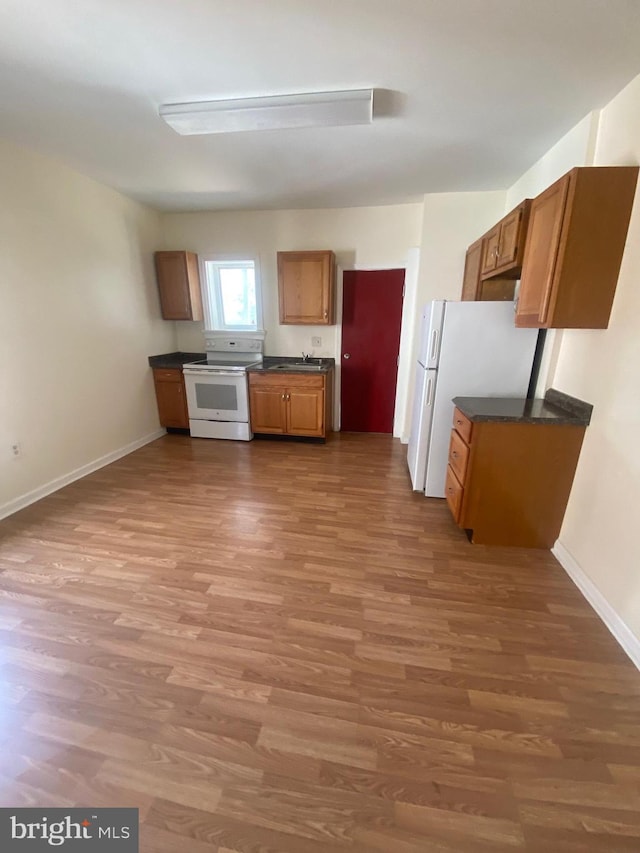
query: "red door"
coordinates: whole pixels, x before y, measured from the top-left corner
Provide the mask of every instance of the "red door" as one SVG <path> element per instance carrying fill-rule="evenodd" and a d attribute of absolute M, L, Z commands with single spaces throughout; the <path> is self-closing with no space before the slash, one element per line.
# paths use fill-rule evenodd
<path fill-rule="evenodd" d="M 394 412 L 405 270 L 401 269 L 372 271 L 345 271 L 343 275 L 343 302 L 341 368 L 341 429 L 345 431 L 392 433 Z"/>

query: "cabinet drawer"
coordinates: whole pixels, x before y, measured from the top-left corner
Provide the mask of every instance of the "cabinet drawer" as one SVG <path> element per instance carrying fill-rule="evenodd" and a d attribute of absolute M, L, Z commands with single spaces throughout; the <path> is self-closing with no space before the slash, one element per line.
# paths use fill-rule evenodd
<path fill-rule="evenodd" d="M 472 422 L 459 410 L 455 407 L 454 412 L 454 417 L 453 421 L 454 427 L 464 441 L 470 445 L 473 426 Z"/>
<path fill-rule="evenodd" d="M 182 369 L 170 369 L 154 368 L 153 372 L 154 380 L 165 382 L 182 382 Z"/>
<path fill-rule="evenodd" d="M 454 429 L 451 433 L 449 452 L 449 464 L 460 482 L 464 483 L 469 454 L 469 446 L 463 441 L 458 432 Z"/>
<path fill-rule="evenodd" d="M 450 465 L 448 465 L 445 486 L 445 496 L 455 522 L 459 522 L 462 503 L 463 492 L 463 488 Z"/>
<path fill-rule="evenodd" d="M 325 374 L 315 375 L 309 375 L 302 373 L 287 373 L 284 371 L 276 371 L 272 372 L 263 372 L 249 373 L 249 383 L 250 387 L 271 387 L 302 388 L 306 389 L 313 388 L 320 389 L 324 387 L 325 381 Z"/>

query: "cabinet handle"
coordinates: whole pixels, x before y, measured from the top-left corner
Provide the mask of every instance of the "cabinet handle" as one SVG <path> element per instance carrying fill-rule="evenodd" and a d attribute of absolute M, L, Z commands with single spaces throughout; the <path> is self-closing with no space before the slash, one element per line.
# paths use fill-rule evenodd
<path fill-rule="evenodd" d="M 325 310 L 323 315 L 324 319 L 327 319 L 328 317 L 328 311 Z"/>
<path fill-rule="evenodd" d="M 451 454 L 453 458 L 457 458 L 458 456 L 458 455 L 456 451 L 451 451 L 453 452 Z"/>
<path fill-rule="evenodd" d="M 282 401 L 285 401 L 286 399 L 286 395 L 284 392 L 281 397 Z"/>

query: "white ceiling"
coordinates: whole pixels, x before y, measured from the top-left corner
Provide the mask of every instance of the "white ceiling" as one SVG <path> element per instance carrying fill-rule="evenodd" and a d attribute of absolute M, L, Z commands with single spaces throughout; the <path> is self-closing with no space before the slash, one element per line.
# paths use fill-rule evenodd
<path fill-rule="evenodd" d="M 429 192 L 505 189 L 575 123 L 593 109 L 601 107 L 640 71 L 640 0 L 0 0 L 0 135 L 37 149 L 137 199 L 166 210 L 354 206 L 412 201 Z M 365 87 L 384 90 L 377 101 L 384 113 L 373 125 L 180 137 L 157 117 L 160 103 Z"/>

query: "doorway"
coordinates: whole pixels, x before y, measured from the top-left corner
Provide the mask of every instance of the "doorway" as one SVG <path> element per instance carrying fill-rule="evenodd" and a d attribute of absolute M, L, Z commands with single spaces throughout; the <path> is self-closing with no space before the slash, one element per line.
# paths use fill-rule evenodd
<path fill-rule="evenodd" d="M 341 431 L 392 433 L 398 366 L 405 273 L 404 269 L 345 271 L 343 275 L 342 343 L 341 348 Z"/>

